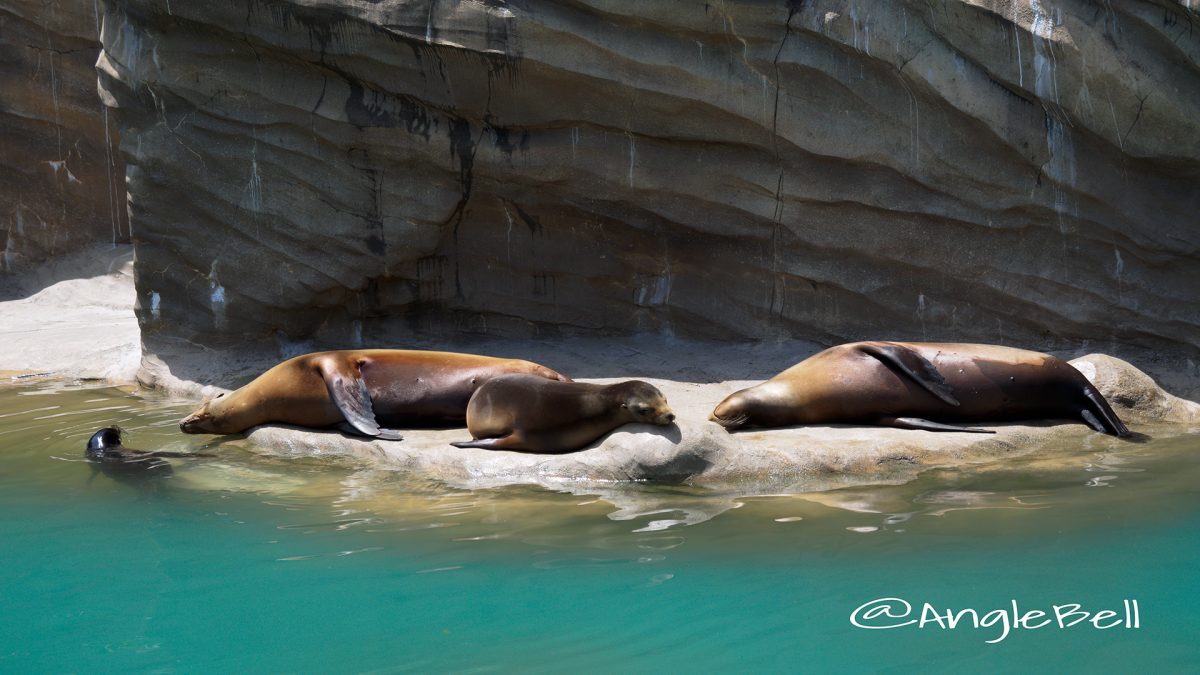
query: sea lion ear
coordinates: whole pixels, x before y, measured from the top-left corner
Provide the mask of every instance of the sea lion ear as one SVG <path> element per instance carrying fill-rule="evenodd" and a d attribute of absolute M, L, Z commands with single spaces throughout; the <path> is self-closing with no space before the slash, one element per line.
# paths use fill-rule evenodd
<path fill-rule="evenodd" d="M 622 402 L 620 407 L 623 408 L 627 409 L 629 406 L 628 402 Z"/>

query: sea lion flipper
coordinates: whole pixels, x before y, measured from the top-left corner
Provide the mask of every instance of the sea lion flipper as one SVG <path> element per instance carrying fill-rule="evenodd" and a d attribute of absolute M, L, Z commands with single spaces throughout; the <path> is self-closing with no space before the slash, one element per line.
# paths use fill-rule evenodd
<path fill-rule="evenodd" d="M 992 434 L 996 431 L 987 429 L 944 424 L 917 417 L 887 417 L 879 419 L 879 424 L 883 426 L 890 426 L 898 428 L 942 432 L 960 432 Z"/>
<path fill-rule="evenodd" d="M 859 346 L 860 351 L 878 359 L 894 371 L 912 380 L 944 402 L 954 406 L 961 405 L 953 394 L 953 390 L 931 362 L 915 350 L 904 346 L 886 343 L 867 343 Z"/>
<path fill-rule="evenodd" d="M 1086 409 L 1080 411 L 1081 416 L 1087 425 L 1097 432 L 1108 433 L 1107 429 L 1093 413 Z"/>
<path fill-rule="evenodd" d="M 1120 437 L 1127 437 L 1132 434 L 1112 409 L 1102 395 L 1094 386 L 1088 383 L 1083 392 L 1091 410 L 1085 408 L 1081 410 L 1082 415 L 1087 423 L 1097 431 Z"/>
<path fill-rule="evenodd" d="M 396 441 L 402 441 L 404 438 L 401 432 L 397 430 L 384 428 L 380 428 L 379 434 L 370 438 L 381 440 Z M 362 436 L 361 432 L 355 427 L 347 422 L 343 422 L 336 425 L 335 428 L 346 434 L 354 436 Z"/>
<path fill-rule="evenodd" d="M 376 420 L 367 386 L 356 366 L 353 373 L 348 373 L 345 367 L 340 368 L 327 361 L 321 369 L 331 399 L 348 423 L 359 433 L 366 436 L 375 437 L 380 436 L 381 430 Z"/>

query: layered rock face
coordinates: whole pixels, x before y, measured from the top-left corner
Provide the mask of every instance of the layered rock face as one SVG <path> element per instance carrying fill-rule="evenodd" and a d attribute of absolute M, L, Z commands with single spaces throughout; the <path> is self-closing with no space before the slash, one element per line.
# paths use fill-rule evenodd
<path fill-rule="evenodd" d="M 201 2 L 103 1 L 100 91 L 120 120 L 136 249 L 140 322 L 151 351 L 178 339 L 213 347 L 254 341 L 401 344 L 412 335 L 542 336 L 647 332 L 716 339 L 803 338 L 828 343 L 861 338 L 975 340 L 1054 350 L 1090 343 L 1120 353 L 1135 347 L 1200 359 L 1200 17 L 1187 5 L 1168 1 L 1002 0 L 773 2 L 232 0 Z"/>
<path fill-rule="evenodd" d="M 98 5 L 86 0 L 0 0 L 0 281 L 8 274 L 26 271 L 51 258 L 70 253 L 97 242 L 127 243 L 129 236 L 123 163 L 119 155 L 116 124 L 98 98 L 94 65 L 100 49 Z"/>

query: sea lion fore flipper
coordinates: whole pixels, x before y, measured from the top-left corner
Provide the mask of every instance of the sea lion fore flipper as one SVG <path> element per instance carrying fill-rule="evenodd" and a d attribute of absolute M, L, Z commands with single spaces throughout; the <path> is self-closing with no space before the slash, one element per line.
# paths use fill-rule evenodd
<path fill-rule="evenodd" d="M 959 432 L 992 434 L 996 431 L 987 429 L 944 424 L 917 417 L 883 417 L 877 422 L 883 426 L 890 426 L 898 428 L 942 432 Z"/>
<path fill-rule="evenodd" d="M 392 429 L 380 428 L 379 433 L 371 438 L 380 440 L 401 441 L 404 439 L 402 432 Z M 356 436 L 361 436 L 361 432 L 349 422 L 341 422 L 334 427 L 345 434 Z"/>
<path fill-rule="evenodd" d="M 382 430 L 376 421 L 368 388 L 357 365 L 351 370 L 345 366 L 341 367 L 327 359 L 321 365 L 321 372 L 327 387 L 330 398 L 348 423 L 359 433 L 366 436 L 375 437 L 379 436 Z"/>
<path fill-rule="evenodd" d="M 884 343 L 882 344 L 865 344 L 858 346 L 859 350 L 879 360 L 895 372 L 912 380 L 944 402 L 953 406 L 961 405 L 953 394 L 953 390 L 931 362 L 913 349 L 895 344 Z"/>

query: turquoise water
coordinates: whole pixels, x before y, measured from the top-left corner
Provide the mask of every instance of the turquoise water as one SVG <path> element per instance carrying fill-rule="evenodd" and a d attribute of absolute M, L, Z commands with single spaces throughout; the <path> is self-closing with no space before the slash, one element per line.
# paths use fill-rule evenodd
<path fill-rule="evenodd" d="M 190 406 L 105 387 L 0 387 L 0 536 L 5 574 L 0 577 L 0 672 L 118 671 L 207 672 L 351 671 L 398 672 L 580 671 L 623 672 L 733 671 L 869 672 L 1194 670 L 1199 660 L 1200 435 L 1166 438 L 1142 445 L 1093 440 L 1050 457 L 961 471 L 932 471 L 906 486 L 848 489 L 811 496 L 742 497 L 686 488 L 638 486 L 597 497 L 521 487 L 467 491 L 334 459 L 280 459 L 178 433 L 175 423 Z M 1015 629 L 999 643 L 1000 627 L 859 629 L 848 620 L 857 606 L 884 596 L 982 613 L 1018 602 L 1024 610 L 1078 602 L 1086 610 L 1123 609 L 1123 599 L 1137 599 L 1141 628 Z M 80 460 L 85 441 L 97 427 L 120 423 L 134 448 L 212 451 L 216 458 L 174 460 L 170 478 L 116 481 Z M 653 530 L 662 514 L 640 513 L 638 504 L 674 505 L 713 516 L 700 524 Z"/>

